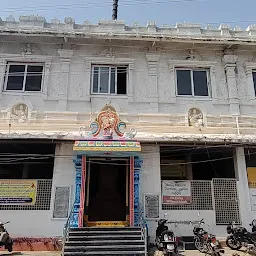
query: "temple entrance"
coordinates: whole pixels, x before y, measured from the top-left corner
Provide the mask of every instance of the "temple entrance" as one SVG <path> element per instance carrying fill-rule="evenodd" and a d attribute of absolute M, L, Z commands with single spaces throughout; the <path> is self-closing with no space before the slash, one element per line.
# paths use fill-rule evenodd
<path fill-rule="evenodd" d="M 85 204 L 85 225 L 90 226 L 129 226 L 129 158 L 88 158 L 88 174 L 86 190 L 87 190 Z"/>

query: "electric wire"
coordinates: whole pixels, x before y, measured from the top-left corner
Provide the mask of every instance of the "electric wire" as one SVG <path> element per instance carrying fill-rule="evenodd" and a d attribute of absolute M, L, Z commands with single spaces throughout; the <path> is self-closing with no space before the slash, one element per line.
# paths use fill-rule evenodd
<path fill-rule="evenodd" d="M 183 165 L 194 164 L 211 162 L 224 160 L 233 159 L 234 159 L 234 156 L 230 156 L 226 157 L 223 157 L 211 159 L 202 160 L 198 161 L 181 162 L 169 163 L 160 163 L 160 165 L 161 166 L 168 166 Z M 108 160 L 106 159 L 102 159 L 99 161 L 91 160 L 87 160 L 88 163 L 102 164 L 117 165 L 123 165 L 130 166 L 130 163 L 112 163 Z M 65 157 L 58 155 L 54 155 L 50 156 L 47 156 L 50 160 L 51 158 L 56 159 L 74 159 L 74 154 L 71 158 L 71 155 L 65 156 Z M 5 162 L 1 162 L 1 158 L 0 160 L 0 165 L 3 164 L 3 165 L 8 164 L 18 164 L 16 163 L 10 162 L 5 160 Z M 154 167 L 159 166 L 159 165 L 155 165 L 153 164 L 147 165 L 143 164 L 144 167 Z M 144 160 L 152 160 L 152 157 L 146 158 L 144 156 Z M 235 155 L 238 156 L 245 156 L 250 154 L 247 153 L 242 154 L 244 155 Z M 256 154 L 256 150 L 255 152 L 251 152 L 250 155 L 255 155 Z M 46 158 L 46 157 L 43 153 L 42 155 L 45 160 Z M 144 154 L 144 152 L 141 154 L 143 158 Z M 32 164 L 34 163 L 32 162 L 27 162 Z M 27 158 L 24 158 L 24 160 L 27 160 Z M 12 160 L 14 159 L 9 159 Z M 46 162 L 41 162 L 44 163 Z"/>
<path fill-rule="evenodd" d="M 23 6 L 17 7 L 12 7 L 1 9 L 1 12 L 9 12 L 16 11 L 14 12 L 34 11 L 39 11 L 52 9 L 59 10 L 67 9 L 70 10 L 70 8 L 77 8 L 82 9 L 93 8 L 110 7 L 114 4 L 113 3 L 109 1 L 108 3 L 108 1 L 104 3 L 106 4 L 98 4 L 94 2 L 80 3 L 65 4 L 57 5 L 32 6 L 22 7 Z M 137 6 L 141 5 L 158 4 L 170 4 L 185 3 L 192 2 L 190 3 L 199 2 L 206 2 L 209 0 L 180 0 L 158 1 L 160 0 L 156 1 L 146 0 L 148 1 L 139 0 L 135 1 L 127 0 L 122 3 L 122 6 L 131 6 L 135 5 Z"/>

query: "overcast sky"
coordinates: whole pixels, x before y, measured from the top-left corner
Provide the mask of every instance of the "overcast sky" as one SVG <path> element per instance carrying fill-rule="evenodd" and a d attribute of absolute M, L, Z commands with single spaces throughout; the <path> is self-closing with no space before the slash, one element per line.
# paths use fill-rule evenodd
<path fill-rule="evenodd" d="M 165 24 L 173 25 L 177 22 L 188 21 L 186 22 L 200 23 L 204 25 L 209 23 L 217 27 L 221 23 L 229 23 L 232 27 L 238 25 L 245 29 L 250 24 L 256 24 L 256 17 L 255 13 L 256 7 L 256 0 L 168 0 L 119 0 L 119 8 L 118 19 L 123 20 L 128 24 L 133 24 L 135 21 L 142 25 L 146 25 L 148 21 L 155 21 L 158 26 Z M 76 23 L 81 23 L 86 20 L 95 23 L 100 19 L 111 19 L 112 11 L 112 0 L 51 0 L 29 0 L 25 1 L 17 0 L 1 0 L 0 16 L 4 21 L 7 16 L 12 15 L 17 18 L 20 15 L 32 14 L 45 16 L 48 21 L 55 17 L 61 20 L 68 16 L 75 18 Z"/>

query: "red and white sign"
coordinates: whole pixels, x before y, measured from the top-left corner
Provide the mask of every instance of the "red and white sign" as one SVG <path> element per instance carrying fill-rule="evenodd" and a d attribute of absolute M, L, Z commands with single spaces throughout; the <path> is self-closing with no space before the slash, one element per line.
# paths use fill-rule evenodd
<path fill-rule="evenodd" d="M 192 203 L 191 189 L 191 185 L 190 181 L 179 181 L 165 180 L 163 181 L 162 182 L 162 203 L 165 204 L 179 205 L 190 204 Z"/>

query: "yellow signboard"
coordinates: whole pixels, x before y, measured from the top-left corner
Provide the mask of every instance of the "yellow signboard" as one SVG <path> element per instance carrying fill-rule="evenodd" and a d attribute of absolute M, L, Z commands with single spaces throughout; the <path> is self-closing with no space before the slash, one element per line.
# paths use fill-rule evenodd
<path fill-rule="evenodd" d="M 36 201 L 37 185 L 37 181 L 35 180 L 0 180 L 0 205 L 34 205 Z"/>

